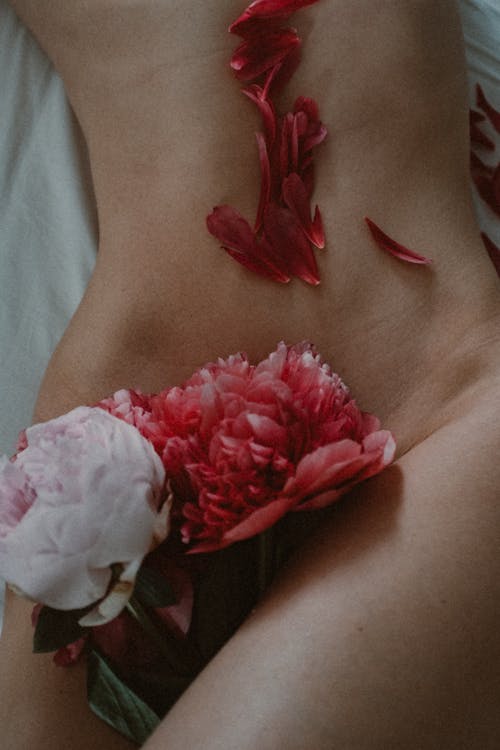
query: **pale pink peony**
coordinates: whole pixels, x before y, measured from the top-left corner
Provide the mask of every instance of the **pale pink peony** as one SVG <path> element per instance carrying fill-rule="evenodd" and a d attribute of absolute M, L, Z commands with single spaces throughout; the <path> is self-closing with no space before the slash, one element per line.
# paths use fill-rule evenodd
<path fill-rule="evenodd" d="M 111 565 L 120 564 L 133 589 L 133 574 L 152 546 L 165 537 L 167 525 L 162 515 L 165 481 L 165 472 L 161 461 L 148 441 L 144 439 L 136 428 L 98 408 L 78 407 L 69 413 L 26 430 L 27 447 L 11 462 L 4 458 L 0 459 L 0 576 L 31 599 L 58 609 L 67 610 L 86 607 L 107 596 L 111 580 Z"/>
<path fill-rule="evenodd" d="M 395 447 L 391 432 L 380 430 L 377 418 L 359 410 L 339 376 L 333 373 L 308 343 L 288 347 L 282 342 L 275 352 L 255 367 L 242 354 L 201 367 L 182 387 L 171 388 L 150 398 L 151 420 L 157 426 L 156 445 L 161 454 L 174 497 L 174 509 L 184 517 L 182 528 L 183 541 L 197 552 L 218 549 L 261 532 L 273 524 L 287 512 L 322 507 L 334 501 L 356 483 L 381 471 L 394 457 Z"/>

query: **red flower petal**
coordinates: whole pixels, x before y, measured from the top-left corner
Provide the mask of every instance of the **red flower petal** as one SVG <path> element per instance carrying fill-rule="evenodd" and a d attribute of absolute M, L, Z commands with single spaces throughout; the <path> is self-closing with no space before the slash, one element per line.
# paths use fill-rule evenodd
<path fill-rule="evenodd" d="M 492 183 L 494 196 L 497 209 L 500 208 L 500 163 L 494 171 L 492 177 Z"/>
<path fill-rule="evenodd" d="M 321 216 L 318 206 L 316 206 L 314 220 L 311 220 L 310 212 L 309 195 L 305 185 L 297 173 L 291 173 L 283 182 L 282 190 L 284 202 L 292 212 L 303 230 L 307 238 L 318 248 L 324 248 L 325 244 L 325 239 Z"/>
<path fill-rule="evenodd" d="M 433 261 L 408 249 L 391 238 L 386 234 L 369 218 L 365 217 L 365 220 L 375 241 L 380 248 L 394 256 L 400 259 L 411 263 L 428 265 Z"/>
<path fill-rule="evenodd" d="M 264 214 L 270 201 L 271 183 L 271 173 L 268 153 L 264 136 L 260 133 L 256 133 L 259 153 L 259 159 L 261 171 L 261 186 L 259 202 L 255 224 L 255 233 L 260 229 L 263 219 Z"/>
<path fill-rule="evenodd" d="M 230 64 L 239 80 L 250 81 L 256 79 L 261 75 L 278 64 L 301 43 L 294 29 L 277 29 L 268 31 L 257 37 L 244 41 L 234 52 Z"/>
<path fill-rule="evenodd" d="M 264 232 L 265 238 L 269 243 L 280 260 L 279 268 L 300 278 L 310 284 L 315 285 L 320 283 L 319 274 L 315 257 L 310 245 L 294 215 L 289 209 L 270 203 L 264 217 Z"/>
<path fill-rule="evenodd" d="M 477 106 L 484 111 L 493 126 L 498 133 L 500 133 L 500 114 L 490 103 L 487 99 L 481 86 L 477 83 L 476 88 L 476 98 Z"/>
<path fill-rule="evenodd" d="M 500 250 L 493 241 L 489 238 L 487 234 L 481 232 L 481 237 L 491 260 L 496 270 L 498 275 L 500 276 Z"/>
<path fill-rule="evenodd" d="M 469 109 L 469 120 L 471 124 L 477 124 L 481 122 L 484 122 L 485 119 L 485 115 L 475 110 L 471 109 Z"/>
<path fill-rule="evenodd" d="M 287 19 L 294 13 L 304 7 L 314 4 L 318 0 L 256 0 L 229 26 L 229 31 L 240 36 L 245 36 L 250 33 L 255 29 L 255 24 L 262 20 L 268 22 L 275 19 L 281 22 Z"/>
<path fill-rule="evenodd" d="M 207 218 L 207 227 L 209 232 L 218 239 L 224 249 L 236 260 L 248 269 L 268 278 L 285 283 L 290 280 L 289 276 L 270 262 L 266 256 L 267 245 L 258 242 L 253 231 L 247 221 L 235 210 L 229 206 L 223 205 L 214 208 L 213 212 Z"/>
<path fill-rule="evenodd" d="M 486 150 L 493 151 L 495 150 L 495 145 L 493 141 L 485 134 L 482 131 L 477 124 L 471 122 L 470 127 L 470 138 L 471 142 L 477 145 L 484 147 Z"/>
<path fill-rule="evenodd" d="M 276 119 L 276 114 L 272 102 L 266 99 L 264 90 L 256 84 L 254 84 L 243 90 L 243 93 L 257 105 L 261 114 L 267 140 L 267 145 L 270 149 L 275 141 L 277 124 Z"/>

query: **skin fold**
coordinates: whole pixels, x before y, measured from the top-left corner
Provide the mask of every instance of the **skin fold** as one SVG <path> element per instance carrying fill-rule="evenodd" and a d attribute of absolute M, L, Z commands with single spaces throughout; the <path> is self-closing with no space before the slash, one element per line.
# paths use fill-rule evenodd
<path fill-rule="evenodd" d="M 334 750 L 453 748 L 492 750 L 500 743 L 497 697 L 500 689 L 498 615 L 500 559 L 497 542 L 500 522 L 497 504 L 500 388 L 499 282 L 482 245 L 471 205 L 467 104 L 463 46 L 456 5 L 452 0 L 323 0 L 292 18 L 304 41 L 303 62 L 282 97 L 287 108 L 300 93 L 316 98 L 330 137 L 317 151 L 316 199 L 324 216 L 327 248 L 317 253 L 322 282 L 316 289 L 295 279 L 285 287 L 252 275 L 228 258 L 205 229 L 205 218 L 215 204 L 230 203 L 252 222 L 258 201 L 259 173 L 254 133 L 260 122 L 227 65 L 238 40 L 225 31 L 243 9 L 241 2 L 76 0 L 17 0 L 11 3 L 60 72 L 88 147 L 99 222 L 99 253 L 91 282 L 46 371 L 33 420 L 44 420 L 128 386 L 153 391 L 182 381 L 205 362 L 243 349 L 254 362 L 266 356 L 282 338 L 288 343 L 309 339 L 351 388 L 361 408 L 376 414 L 397 439 L 398 463 L 355 491 L 335 511 L 319 537 L 310 540 L 257 610 L 172 710 L 147 748 Z M 84 667 L 56 671 L 48 657 L 30 655 L 29 604 L 10 598 L 0 648 L 0 719 L 8 750 L 131 746 L 91 715 L 85 701 Z M 374 245 L 362 217 L 369 216 L 392 237 L 434 261 L 429 268 L 415 267 L 384 254 Z"/>

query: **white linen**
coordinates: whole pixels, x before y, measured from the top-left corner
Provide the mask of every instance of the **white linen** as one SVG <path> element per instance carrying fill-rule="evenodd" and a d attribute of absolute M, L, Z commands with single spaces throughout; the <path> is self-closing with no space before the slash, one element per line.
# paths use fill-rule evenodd
<path fill-rule="evenodd" d="M 76 122 L 67 103 L 60 79 L 37 44 L 17 19 L 6 0 L 0 0 L 0 453 L 12 454 L 19 429 L 30 424 L 37 391 L 46 365 L 81 298 L 93 268 L 97 247 L 96 216 L 85 148 Z M 473 87 L 479 81 L 492 103 L 500 110 L 500 0 L 461 0 L 471 86 L 471 104 L 474 100 Z M 476 200 L 480 224 L 495 242 L 500 245 L 500 223 L 483 203 Z"/>

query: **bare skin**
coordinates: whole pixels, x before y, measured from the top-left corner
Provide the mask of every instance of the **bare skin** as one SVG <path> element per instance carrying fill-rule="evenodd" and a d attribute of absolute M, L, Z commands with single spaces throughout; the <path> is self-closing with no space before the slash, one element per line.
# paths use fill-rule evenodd
<path fill-rule="evenodd" d="M 203 362 L 243 349 L 257 361 L 284 339 L 290 343 L 308 338 L 347 381 L 363 409 L 375 412 L 396 436 L 400 458 L 395 468 L 365 486 L 339 511 L 318 542 L 306 545 L 300 560 L 171 712 L 147 748 L 342 748 L 356 750 L 388 747 L 493 750 L 500 738 L 497 707 L 499 631 L 493 606 L 499 595 L 498 513 L 496 495 L 500 433 L 494 415 L 500 400 L 499 284 L 478 236 L 469 196 L 467 112 L 461 41 L 453 0 L 322 1 L 293 19 L 305 38 L 304 60 L 285 97 L 307 94 L 317 98 L 331 137 L 319 155 L 316 197 L 324 215 L 329 248 L 319 255 L 322 283 L 315 289 L 295 280 L 285 288 L 250 275 L 223 254 L 203 227 L 212 205 L 228 202 L 253 219 L 258 191 L 258 173 L 253 134 L 258 122 L 226 65 L 236 41 L 223 32 L 242 9 L 241 2 L 182 2 L 68 2 L 17 0 L 13 3 L 60 71 L 89 147 L 100 226 L 99 258 L 90 285 L 46 372 L 33 419 L 41 421 L 130 385 L 153 391 L 181 381 Z M 84 704 L 83 669 L 63 673 L 29 654 L 30 631 L 25 604 L 11 601 L 2 642 L 0 688 L 9 750 L 129 746 L 93 718 Z M 365 214 L 416 251 L 434 258 L 432 270 L 405 265 L 375 249 L 363 223 Z"/>

